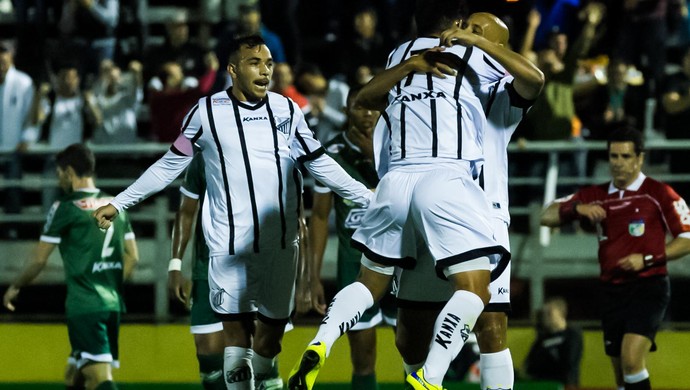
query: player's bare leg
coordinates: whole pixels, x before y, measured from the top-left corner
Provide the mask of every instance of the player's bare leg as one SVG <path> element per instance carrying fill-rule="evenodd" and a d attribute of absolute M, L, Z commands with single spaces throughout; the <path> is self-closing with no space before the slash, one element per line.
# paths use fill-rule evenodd
<path fill-rule="evenodd" d="M 222 331 L 205 334 L 194 334 L 194 339 L 202 384 L 205 390 L 222 390 L 226 389 L 225 382 L 223 378 L 224 342 L 224 336 Z"/>
<path fill-rule="evenodd" d="M 352 389 L 360 389 L 364 390 L 377 388 L 375 373 L 376 357 L 376 327 L 371 328 L 347 332 L 351 355 L 351 361 L 353 366 L 352 379 Z"/>
<path fill-rule="evenodd" d="M 429 351 L 429 346 L 433 337 L 434 324 L 440 312 L 441 308 L 426 309 L 398 308 L 398 314 L 396 332 L 396 346 L 402 357 L 406 375 L 418 371 L 423 366 Z"/>
<path fill-rule="evenodd" d="M 277 356 L 280 352 L 285 328 L 285 322 L 279 321 L 272 323 L 268 323 L 261 320 L 256 320 L 256 331 L 253 343 L 254 351 L 254 355 L 252 362 L 254 372 L 255 386 L 256 390 L 268 390 L 283 389 L 283 383 L 278 372 L 277 365 Z"/>
<path fill-rule="evenodd" d="M 474 329 L 480 350 L 480 363 L 481 389 L 501 388 L 508 389 L 512 389 L 514 384 L 514 373 L 512 359 L 510 352 L 507 345 L 507 315 L 502 312 L 483 312 L 480 316 Z"/>
<path fill-rule="evenodd" d="M 84 378 L 85 390 L 96 390 L 117 389 L 117 386 L 114 384 L 111 369 L 111 364 L 109 363 L 94 362 L 85 365 L 80 370 Z"/>
<path fill-rule="evenodd" d="M 621 369 L 623 375 L 625 390 L 650 390 L 651 386 L 648 372 L 646 368 L 646 357 L 652 345 L 652 341 L 648 338 L 639 334 L 627 333 L 623 336 L 621 348 Z"/>

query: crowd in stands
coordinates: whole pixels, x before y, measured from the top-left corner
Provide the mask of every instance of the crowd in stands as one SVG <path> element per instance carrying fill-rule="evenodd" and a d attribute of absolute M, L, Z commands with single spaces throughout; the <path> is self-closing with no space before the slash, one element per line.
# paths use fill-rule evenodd
<path fill-rule="evenodd" d="M 14 31 L 0 38 L 0 87 L 2 130 L 0 137 L 5 178 L 21 178 L 21 152 L 37 141 L 59 148 L 84 139 L 101 144 L 145 142 L 169 143 L 175 138 L 185 112 L 201 96 L 228 88 L 227 57 L 237 37 L 259 33 L 266 41 L 276 63 L 272 90 L 294 99 L 304 111 L 312 128 L 323 143 L 343 130 L 345 98 L 350 86 L 363 85 L 385 66 L 389 50 L 415 33 L 412 18 L 414 0 L 375 1 L 295 0 L 276 2 L 252 0 L 210 2 L 106 0 L 14 1 Z M 514 136 L 521 145 L 532 140 L 604 140 L 608 132 L 623 122 L 670 139 L 688 138 L 684 132 L 685 117 L 690 114 L 690 52 L 690 33 L 686 0 L 591 1 L 587 0 L 537 0 L 514 2 L 488 2 L 468 0 L 468 12 L 487 11 L 500 16 L 511 29 L 511 48 L 532 59 L 547 76 L 545 89 Z M 601 154 L 582 152 L 561 160 L 561 175 L 581 177 L 591 173 Z M 546 165 L 545 155 L 518 154 L 511 165 L 511 176 L 543 176 Z M 3 189 L 6 213 L 17 213 L 21 207 L 17 189 Z M 681 162 L 683 151 L 671 153 L 668 162 L 672 173 L 686 173 L 688 168 Z M 518 191 L 513 196 L 514 205 L 523 205 L 540 198 L 535 191 Z M 156 6 L 167 11 L 156 24 L 147 17 Z M 687 186 L 677 187 L 683 196 L 688 190 Z"/>

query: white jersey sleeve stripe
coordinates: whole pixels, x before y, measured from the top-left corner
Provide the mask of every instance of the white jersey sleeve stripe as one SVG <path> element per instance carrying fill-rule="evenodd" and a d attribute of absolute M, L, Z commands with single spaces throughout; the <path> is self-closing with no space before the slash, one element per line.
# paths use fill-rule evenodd
<path fill-rule="evenodd" d="M 255 188 L 245 135 L 244 129 L 239 109 L 239 105 L 237 101 L 233 100 L 233 106 L 240 143 L 247 180 L 247 184 L 250 197 L 250 203 L 252 212 L 253 230 L 253 249 L 255 253 L 259 253 L 260 231 L 258 212 L 256 198 Z M 266 97 L 266 105 L 268 101 Z"/>
<path fill-rule="evenodd" d="M 278 199 L 282 234 L 281 235 L 281 248 L 286 249 L 286 238 L 287 230 L 286 225 L 285 206 L 283 202 L 284 184 L 282 178 L 282 169 L 280 160 L 278 140 L 278 131 L 274 115 L 270 105 L 270 100 L 266 99 L 266 108 L 272 129 L 274 150 L 278 180 Z M 292 105 L 288 99 L 288 105 L 292 111 Z"/>
<path fill-rule="evenodd" d="M 235 255 L 235 250 L 234 242 L 235 240 L 235 229 L 232 204 L 231 199 L 227 171 L 225 163 L 225 159 L 216 128 L 216 127 L 212 112 L 211 97 L 207 96 L 205 101 L 209 125 L 212 136 L 218 152 L 221 165 L 221 171 L 226 199 L 229 230 L 228 240 L 229 248 L 229 255 Z M 241 121 L 237 117 L 237 110 L 236 112 L 236 119 L 239 123 Z"/>

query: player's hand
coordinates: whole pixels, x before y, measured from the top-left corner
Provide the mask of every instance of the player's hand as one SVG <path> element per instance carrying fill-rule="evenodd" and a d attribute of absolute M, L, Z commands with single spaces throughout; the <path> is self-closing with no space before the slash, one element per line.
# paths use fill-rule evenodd
<path fill-rule="evenodd" d="M 536 28 L 541 24 L 541 16 L 540 12 L 536 9 L 531 9 L 527 16 L 527 22 L 529 27 Z"/>
<path fill-rule="evenodd" d="M 621 259 L 617 263 L 618 267 L 625 271 L 632 272 L 636 272 L 641 270 L 645 267 L 644 262 L 644 255 L 636 253 L 635 254 L 631 254 Z"/>
<path fill-rule="evenodd" d="M 109 204 L 98 208 L 92 215 L 96 220 L 99 228 L 107 230 L 111 225 L 111 221 L 117 217 L 118 213 L 117 209 L 111 204 Z"/>
<path fill-rule="evenodd" d="M 189 301 L 189 296 L 187 293 L 186 286 L 188 283 L 184 277 L 181 271 L 168 271 L 168 288 L 170 296 L 175 298 L 178 301 L 186 306 L 188 305 Z"/>
<path fill-rule="evenodd" d="M 327 306 L 326 303 L 324 289 L 322 284 L 320 280 L 314 280 L 311 284 L 311 291 L 312 309 L 320 315 L 325 315 Z"/>
<path fill-rule="evenodd" d="M 406 60 L 407 63 L 410 67 L 411 72 L 416 73 L 430 73 L 439 78 L 446 78 L 447 75 L 454 76 L 458 73 L 453 67 L 441 61 L 444 48 L 440 47 L 436 47 L 426 51 L 420 55 L 415 55 Z"/>
<path fill-rule="evenodd" d="M 579 215 L 588 219 L 591 223 L 595 224 L 603 221 L 606 217 L 606 211 L 599 205 L 584 204 L 580 204 L 576 206 L 576 210 Z"/>
<path fill-rule="evenodd" d="M 312 301 L 311 290 L 309 286 L 309 283 L 301 281 L 296 282 L 295 302 L 295 306 L 296 314 L 301 315 L 307 314 L 312 308 Z"/>
<path fill-rule="evenodd" d="M 455 45 L 474 46 L 481 37 L 475 34 L 467 27 L 463 28 L 464 27 L 456 25 L 442 32 L 440 36 L 441 44 L 449 47 Z"/>
<path fill-rule="evenodd" d="M 6 291 L 3 297 L 3 306 L 7 308 L 7 309 L 11 311 L 15 311 L 15 307 L 12 303 L 12 301 L 16 299 L 19 294 L 20 291 L 21 290 L 13 285 L 10 285 Z"/>

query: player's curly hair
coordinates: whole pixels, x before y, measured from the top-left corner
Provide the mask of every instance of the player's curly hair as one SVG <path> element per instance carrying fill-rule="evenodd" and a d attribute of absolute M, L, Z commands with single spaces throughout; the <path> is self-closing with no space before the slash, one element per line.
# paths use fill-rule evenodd
<path fill-rule="evenodd" d="M 246 47 L 251 49 L 261 45 L 266 45 L 264 39 L 258 35 L 255 34 L 243 36 L 235 40 L 235 42 L 233 43 L 231 52 L 229 56 L 229 63 L 236 63 L 238 59 L 239 51 L 242 47 Z"/>
<path fill-rule="evenodd" d="M 95 157 L 92 151 L 84 144 L 77 143 L 71 145 L 56 155 L 56 162 L 57 166 L 64 170 L 68 167 L 72 167 L 76 175 L 80 177 L 93 177 L 95 174 Z"/>

